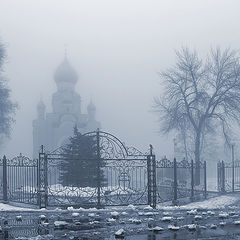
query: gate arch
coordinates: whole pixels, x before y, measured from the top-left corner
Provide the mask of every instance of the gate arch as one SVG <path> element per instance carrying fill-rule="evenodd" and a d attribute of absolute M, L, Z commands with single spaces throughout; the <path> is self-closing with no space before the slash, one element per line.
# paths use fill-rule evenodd
<path fill-rule="evenodd" d="M 133 147 L 128 147 L 118 138 L 112 134 L 102 131 L 96 130 L 98 131 L 89 132 L 82 135 L 83 137 L 85 136 L 92 137 L 96 141 L 97 147 L 96 157 L 99 164 L 99 173 L 101 170 L 104 174 L 104 183 L 98 179 L 97 187 L 79 187 L 68 185 L 63 186 L 59 178 L 61 171 L 60 163 L 66 160 L 66 156 L 63 156 L 61 147 L 50 153 L 46 153 L 47 165 L 47 174 L 48 184 L 47 189 L 48 201 L 47 205 L 72 205 L 83 206 L 87 205 L 94 206 L 110 206 L 136 204 L 148 204 L 148 158 L 149 154 L 140 151 Z M 79 159 L 76 161 L 87 161 L 85 160 Z"/>

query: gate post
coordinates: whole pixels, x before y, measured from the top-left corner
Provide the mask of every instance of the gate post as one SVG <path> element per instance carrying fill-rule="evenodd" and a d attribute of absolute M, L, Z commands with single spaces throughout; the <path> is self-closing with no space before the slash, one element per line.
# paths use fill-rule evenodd
<path fill-rule="evenodd" d="M 37 167 L 37 172 L 38 196 L 38 204 L 40 209 L 42 208 L 46 208 L 47 206 L 48 193 L 47 188 L 47 156 L 44 152 L 44 149 L 42 144 L 41 146 L 41 150 L 39 154 L 38 162 Z"/>
<path fill-rule="evenodd" d="M 44 201 L 45 209 L 48 205 L 48 176 L 47 172 L 48 174 L 47 170 L 48 168 L 47 164 L 48 166 L 47 154 L 45 154 L 44 159 Z"/>
<path fill-rule="evenodd" d="M 225 193 L 225 165 L 223 160 L 222 162 L 221 166 L 222 164 L 221 169 L 221 177 L 222 175 L 221 181 L 222 179 L 221 186 L 221 192 L 224 193 Z"/>
<path fill-rule="evenodd" d="M 206 200 L 207 196 L 207 178 L 206 165 L 206 161 L 204 161 L 204 197 Z"/>
<path fill-rule="evenodd" d="M 101 207 L 101 194 L 100 189 L 101 191 L 101 186 L 100 171 L 101 171 L 100 166 L 101 157 L 100 148 L 100 139 L 99 130 L 98 128 L 96 133 L 97 141 L 97 208 L 100 209 Z"/>
<path fill-rule="evenodd" d="M 3 199 L 4 203 L 7 203 L 8 201 L 7 186 L 7 160 L 5 154 L 3 157 Z"/>
<path fill-rule="evenodd" d="M 148 182 L 148 205 L 149 205 L 154 208 L 156 208 L 156 161 L 155 156 L 153 153 L 153 148 L 151 144 L 150 145 L 150 155 L 147 156 L 147 164 Z"/>
<path fill-rule="evenodd" d="M 177 162 L 175 157 L 174 160 L 174 164 L 173 166 L 174 170 L 173 168 L 174 173 L 173 171 L 174 177 L 174 181 L 173 185 L 175 186 L 173 186 L 174 190 L 173 188 L 174 192 L 173 201 L 172 201 L 174 205 L 177 205 Z"/>
<path fill-rule="evenodd" d="M 234 161 L 234 145 L 232 145 L 232 192 L 234 192 L 234 179 L 235 175 L 234 177 L 235 171 L 234 173 L 235 168 L 234 170 L 235 166 Z"/>
<path fill-rule="evenodd" d="M 220 171 L 220 166 L 221 168 L 220 163 L 219 161 L 217 164 L 217 186 L 218 192 L 220 192 L 221 186 Z"/>
<path fill-rule="evenodd" d="M 191 201 L 195 200 L 194 199 L 194 164 L 192 159 L 191 161 Z"/>

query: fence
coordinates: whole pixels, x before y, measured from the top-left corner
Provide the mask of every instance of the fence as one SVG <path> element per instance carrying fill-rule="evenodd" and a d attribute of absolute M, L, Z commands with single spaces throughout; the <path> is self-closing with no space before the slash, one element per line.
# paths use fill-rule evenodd
<path fill-rule="evenodd" d="M 4 156 L 0 161 L 0 165 L 2 172 L 2 187 L 1 191 L 2 199 L 5 202 L 9 201 L 27 203 L 33 204 L 37 204 L 37 160 L 33 160 L 26 157 L 21 154 L 13 159 L 8 159 Z"/>
<path fill-rule="evenodd" d="M 228 192 L 233 192 L 240 191 L 240 161 L 234 161 L 226 163 L 227 162 L 222 161 L 217 163 L 217 171 L 218 187 L 218 191 L 223 193 Z"/>
<path fill-rule="evenodd" d="M 174 158 L 174 161 L 169 161 L 166 157 L 156 162 L 157 196 L 157 202 L 172 201 L 175 205 L 178 199 L 183 198 L 189 197 L 192 201 L 200 195 L 203 195 L 206 199 L 207 193 L 206 168 L 206 162 L 202 163 L 201 161 L 198 167 L 193 161 L 189 162 L 185 160 L 178 162 Z M 200 180 L 200 184 L 195 184 L 196 171 L 199 171 Z"/>
<path fill-rule="evenodd" d="M 156 207 L 157 203 L 170 200 L 176 205 L 178 199 L 188 197 L 193 200 L 200 195 L 207 196 L 206 169 L 206 162 L 196 165 L 193 161 L 189 162 L 184 160 L 180 162 L 167 160 L 166 158 L 157 161 L 150 144 L 150 152 L 144 153 L 132 147 L 127 147 L 116 137 L 112 134 L 100 131 L 85 133 L 85 136 L 93 138 L 96 143 L 96 152 L 92 158 L 84 159 L 79 159 L 79 155 L 64 155 L 61 148 L 50 153 L 45 151 L 42 145 L 38 160 L 30 159 L 22 155 L 16 157 L 12 159 L 3 158 L 0 162 L 0 167 L 2 171 L 2 188 L 1 190 L 2 198 L 5 202 L 12 201 L 33 204 L 37 205 L 41 208 L 51 206 L 60 206 L 93 207 L 114 206 L 134 204 L 137 205 L 146 204 Z M 95 162 L 93 176 L 93 169 L 85 167 L 84 173 L 86 174 L 87 180 L 87 186 L 81 183 L 82 176 L 79 175 L 77 170 L 86 166 L 86 162 Z M 65 164 L 71 165 L 71 171 L 66 173 Z M 196 182 L 194 178 L 197 175 L 201 177 Z M 74 171 L 75 180 L 71 179 L 73 172 Z M 201 184 L 195 184 L 197 182 Z"/>

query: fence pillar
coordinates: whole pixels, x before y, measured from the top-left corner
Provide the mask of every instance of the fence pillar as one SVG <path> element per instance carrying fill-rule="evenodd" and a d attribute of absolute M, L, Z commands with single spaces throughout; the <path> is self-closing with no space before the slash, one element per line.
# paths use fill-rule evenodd
<path fill-rule="evenodd" d="M 100 171 L 101 171 L 100 166 L 101 166 L 100 163 L 101 159 L 100 146 L 100 135 L 99 130 L 98 128 L 96 133 L 97 141 L 97 208 L 100 209 L 101 207 L 101 186 Z"/>
<path fill-rule="evenodd" d="M 234 161 L 234 145 L 232 145 L 232 192 L 234 192 L 234 178 L 235 178 L 234 174 L 235 174 L 234 170 L 235 166 Z"/>
<path fill-rule="evenodd" d="M 219 161 L 217 164 L 217 188 L 220 193 L 221 187 L 221 182 L 220 179 L 221 181 L 220 176 L 220 170 L 221 164 Z"/>
<path fill-rule="evenodd" d="M 38 202 L 39 208 L 46 208 L 47 206 L 48 195 L 47 184 L 48 180 L 47 179 L 47 154 L 44 153 L 44 149 L 42 144 L 41 149 L 41 150 L 39 154 L 37 169 L 38 169 L 37 174 L 38 193 Z"/>
<path fill-rule="evenodd" d="M 48 163 L 47 154 L 45 154 L 44 159 L 44 204 L 46 208 L 48 205 Z"/>
<path fill-rule="evenodd" d="M 7 186 L 8 185 L 7 182 L 7 160 L 5 154 L 3 157 L 3 199 L 4 203 L 7 203 L 8 201 Z"/>
<path fill-rule="evenodd" d="M 191 161 L 191 201 L 195 200 L 194 199 L 194 164 L 192 159 Z"/>
<path fill-rule="evenodd" d="M 174 159 L 174 164 L 173 168 L 174 166 L 173 172 L 174 170 L 173 174 L 174 174 L 173 191 L 174 194 L 173 199 L 173 204 L 176 205 L 177 205 L 177 162 L 175 157 Z"/>
<path fill-rule="evenodd" d="M 156 161 L 155 156 L 152 151 L 152 145 L 150 145 L 150 155 L 147 156 L 147 164 L 148 182 L 148 205 L 153 206 L 151 207 L 156 208 L 156 200 L 157 202 L 156 195 Z"/>
<path fill-rule="evenodd" d="M 221 174 L 222 178 L 221 176 L 222 183 L 221 181 L 221 192 L 224 193 L 225 193 L 225 165 L 223 160 L 222 162 L 221 166 L 222 164 L 221 169 Z"/>
<path fill-rule="evenodd" d="M 207 196 L 207 176 L 206 165 L 206 161 L 204 161 L 204 197 L 206 200 Z"/>

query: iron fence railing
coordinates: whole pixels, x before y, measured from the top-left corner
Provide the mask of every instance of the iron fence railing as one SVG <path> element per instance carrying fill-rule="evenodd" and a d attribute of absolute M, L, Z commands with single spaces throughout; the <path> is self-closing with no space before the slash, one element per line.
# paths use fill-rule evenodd
<path fill-rule="evenodd" d="M 2 178 L 0 192 L 4 202 L 13 201 L 38 205 L 41 209 L 50 206 L 80 206 L 96 207 L 125 205 L 134 204 L 136 205 L 147 204 L 155 208 L 158 203 L 171 200 L 176 205 L 179 199 L 189 197 L 192 201 L 199 195 L 207 196 L 206 166 L 206 162 L 193 163 L 194 161 L 189 162 L 185 160 L 179 161 L 175 159 L 171 161 L 166 158 L 157 160 L 155 156 L 151 144 L 149 153 L 143 153 L 134 148 L 129 148 L 116 137 L 111 134 L 104 132 L 98 131 L 84 134 L 95 138 L 97 142 L 96 148 L 97 152 L 95 161 L 97 162 L 97 176 L 94 180 L 89 171 L 88 181 L 93 185 L 83 186 L 78 186 L 68 183 L 68 177 L 64 177 L 65 183 L 62 182 L 62 176 L 70 173 L 66 173 L 63 167 L 64 161 L 71 161 L 75 164 L 78 160 L 78 166 L 87 161 L 91 161 L 94 159 L 80 159 L 75 156 L 65 156 L 60 149 L 50 153 L 45 151 L 42 145 L 38 160 L 30 159 L 20 154 L 20 155 L 12 159 L 8 159 L 4 156 L 0 161 L 0 171 L 2 171 Z M 100 174 L 104 176 L 104 181 L 100 178 Z M 85 173 L 88 174 L 87 168 Z"/>

